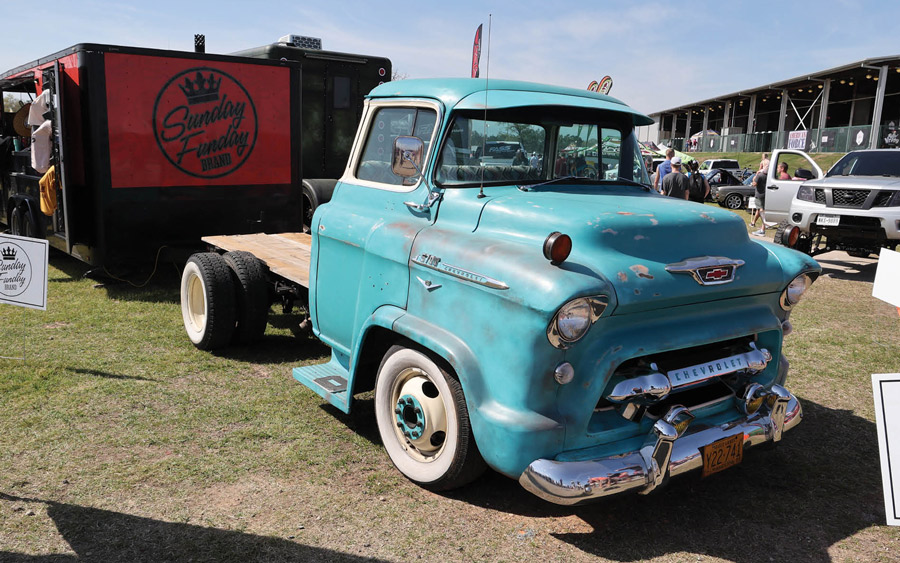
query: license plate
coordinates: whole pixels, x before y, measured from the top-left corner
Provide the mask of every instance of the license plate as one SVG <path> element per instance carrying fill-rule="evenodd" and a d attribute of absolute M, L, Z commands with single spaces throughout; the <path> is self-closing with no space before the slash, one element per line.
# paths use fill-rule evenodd
<path fill-rule="evenodd" d="M 836 215 L 821 215 L 821 214 L 817 216 L 816 224 L 820 226 L 839 226 L 840 216 Z"/>
<path fill-rule="evenodd" d="M 702 455 L 703 463 L 702 478 L 741 463 L 743 451 L 743 433 L 724 438 L 719 440 L 702 448 Z"/>

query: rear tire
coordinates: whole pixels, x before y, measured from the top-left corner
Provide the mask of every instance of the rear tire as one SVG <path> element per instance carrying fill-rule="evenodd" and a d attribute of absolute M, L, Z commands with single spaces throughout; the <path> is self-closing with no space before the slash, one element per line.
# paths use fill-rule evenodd
<path fill-rule="evenodd" d="M 226 252 L 223 257 L 231 272 L 235 289 L 236 303 L 236 326 L 233 337 L 235 343 L 244 344 L 259 340 L 263 335 L 267 325 L 270 302 L 269 301 L 267 277 L 262 262 L 249 252 L 243 251 Z"/>
<path fill-rule="evenodd" d="M 199 350 L 210 350 L 221 347 L 229 343 L 235 330 L 235 288 L 228 265 L 222 257 L 215 253 L 199 253 L 191 256 L 186 263 L 181 280 L 181 306 L 184 326 L 191 341 Z"/>

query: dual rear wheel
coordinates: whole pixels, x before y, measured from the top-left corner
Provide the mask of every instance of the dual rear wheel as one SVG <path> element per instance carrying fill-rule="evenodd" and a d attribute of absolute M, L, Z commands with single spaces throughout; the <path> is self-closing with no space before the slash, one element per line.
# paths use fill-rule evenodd
<path fill-rule="evenodd" d="M 211 252 L 194 254 L 188 260 L 183 271 L 181 283 L 181 306 L 184 326 L 191 341 L 198 349 L 211 350 L 231 344 L 246 344 L 259 339 L 265 331 L 270 303 L 265 268 L 261 262 L 250 253 L 238 251 L 221 255 Z"/>

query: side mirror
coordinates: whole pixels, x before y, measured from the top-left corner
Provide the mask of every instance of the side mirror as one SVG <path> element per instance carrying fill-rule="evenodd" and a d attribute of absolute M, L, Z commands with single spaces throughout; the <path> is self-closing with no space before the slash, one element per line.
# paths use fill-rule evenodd
<path fill-rule="evenodd" d="M 421 167 L 423 159 L 424 149 L 424 143 L 420 138 L 412 136 L 398 136 L 393 142 L 391 167 L 393 174 L 406 178 L 421 174 Z"/>
<path fill-rule="evenodd" d="M 816 178 L 816 176 L 811 170 L 799 168 L 794 172 L 794 177 L 799 178 L 806 180 L 812 180 Z"/>

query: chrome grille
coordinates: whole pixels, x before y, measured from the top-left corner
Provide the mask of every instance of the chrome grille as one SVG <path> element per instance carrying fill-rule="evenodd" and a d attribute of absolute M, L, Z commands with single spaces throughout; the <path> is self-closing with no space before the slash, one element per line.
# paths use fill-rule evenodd
<path fill-rule="evenodd" d="M 850 207 L 861 208 L 867 199 L 870 192 L 869 190 L 837 189 L 832 189 L 832 196 L 833 206 L 838 207 Z"/>

